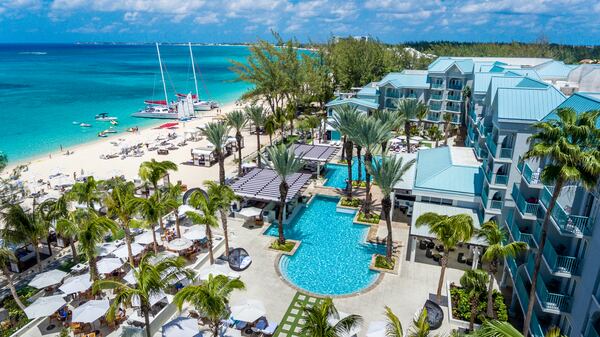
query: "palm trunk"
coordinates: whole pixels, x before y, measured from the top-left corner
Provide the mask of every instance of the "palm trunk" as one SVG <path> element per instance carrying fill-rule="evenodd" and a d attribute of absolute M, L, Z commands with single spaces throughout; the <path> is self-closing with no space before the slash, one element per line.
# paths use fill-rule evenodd
<path fill-rule="evenodd" d="M 162 214 L 159 213 L 159 226 L 161 230 L 161 233 L 164 234 L 165 232 L 165 230 L 162 218 Z"/>
<path fill-rule="evenodd" d="M 349 142 L 346 135 L 344 135 L 343 138 L 342 143 L 343 141 L 343 147 L 346 148 L 346 147 Z M 346 154 L 345 151 L 342 151 L 341 155 L 341 159 L 343 162 L 346 158 Z"/>
<path fill-rule="evenodd" d="M 158 253 L 158 245 L 156 237 L 155 228 L 153 224 L 151 227 L 153 238 L 153 249 L 155 254 Z"/>
<path fill-rule="evenodd" d="M 470 332 L 473 332 L 474 330 L 474 326 L 475 320 L 477 313 L 478 305 L 477 294 L 476 294 L 472 297 L 471 302 L 471 311 L 469 323 L 469 328 Z"/>
<path fill-rule="evenodd" d="M 535 257 L 533 275 L 530 275 L 531 279 L 531 287 L 529 297 L 530 299 L 534 299 L 536 295 L 536 290 L 539 272 L 541 264 L 542 254 L 546 243 L 547 231 L 551 215 L 561 191 L 563 184 L 563 179 L 559 178 L 556 182 L 555 187 L 544 218 L 540 236 L 540 243 Z M 528 335 L 535 302 L 534 300 L 530 300 L 528 304 L 523 327 L 523 335 L 526 336 Z"/>
<path fill-rule="evenodd" d="M 89 259 L 89 261 L 90 277 L 93 282 L 97 281 L 99 279 L 98 274 L 98 270 L 97 268 L 96 257 L 94 256 Z"/>
<path fill-rule="evenodd" d="M 405 122 L 405 126 L 404 126 L 406 138 L 407 152 L 407 153 L 411 153 L 410 136 L 410 122 L 406 121 L 408 122 Z"/>
<path fill-rule="evenodd" d="M 79 256 L 78 256 L 74 238 L 69 238 L 72 255 L 73 262 L 76 264 L 79 262 Z"/>
<path fill-rule="evenodd" d="M 217 151 L 217 152 L 219 164 L 219 181 L 221 186 L 225 185 L 225 174 L 224 161 L 224 157 L 222 153 L 222 150 Z"/>
<path fill-rule="evenodd" d="M 272 133 L 270 133 L 268 134 L 269 138 L 269 145 L 271 146 L 273 145 L 272 140 Z M 260 157 L 260 154 L 259 155 Z"/>
<path fill-rule="evenodd" d="M 34 251 L 36 256 L 36 259 L 38 270 L 41 273 L 43 270 L 41 263 L 41 258 L 39 248 L 39 246 L 37 242 L 33 244 Z"/>
<path fill-rule="evenodd" d="M 393 250 L 393 244 L 392 229 L 390 213 L 391 211 L 391 200 L 389 196 L 383 196 L 382 203 L 382 207 L 386 222 L 387 229 L 386 250 L 386 257 L 388 262 L 392 262 Z"/>
<path fill-rule="evenodd" d="M 492 265 L 496 263 L 494 261 L 490 262 L 490 266 L 488 271 L 489 277 L 489 282 L 487 294 L 487 306 L 486 315 L 491 318 L 492 318 L 494 313 L 493 310 L 493 280 L 495 273 L 495 269 L 497 269 L 493 266 Z"/>
<path fill-rule="evenodd" d="M 371 176 L 368 170 L 367 169 L 365 173 L 366 177 L 366 186 L 365 205 L 364 214 L 365 212 L 365 216 L 368 220 L 370 217 L 372 196 L 371 195 Z M 365 162 L 365 168 L 366 166 L 371 164 L 372 160 L 372 156 L 370 152 L 366 151 L 364 158 Z"/>
<path fill-rule="evenodd" d="M 227 217 L 228 215 L 224 209 L 221 209 L 220 212 L 221 216 L 221 220 L 224 234 L 225 250 L 225 257 L 227 257 L 229 253 L 229 249 L 228 230 L 228 222 Z"/>
<path fill-rule="evenodd" d="M 152 335 L 150 329 L 149 310 L 150 309 L 146 306 L 148 305 L 144 305 L 142 309 L 144 316 L 145 324 L 146 336 L 148 337 L 152 337 Z"/>
<path fill-rule="evenodd" d="M 285 235 L 284 237 L 283 221 L 285 209 L 285 201 L 287 196 L 288 188 L 287 184 L 284 178 L 280 184 L 279 188 L 280 192 L 280 208 L 278 218 L 278 238 L 279 244 L 284 245 L 286 242 Z"/>
<path fill-rule="evenodd" d="M 238 176 L 241 176 L 242 174 L 242 156 L 241 143 L 242 137 L 239 131 L 236 134 L 236 139 L 238 154 Z"/>
<path fill-rule="evenodd" d="M 446 271 L 448 260 L 448 255 L 449 251 L 447 247 L 445 247 L 444 250 L 444 254 L 441 258 L 441 269 L 436 296 L 439 305 L 440 304 L 441 304 L 442 295 L 441 295 Z"/>
<path fill-rule="evenodd" d="M 214 264 L 213 247 L 212 234 L 212 230 L 210 229 L 210 225 L 207 224 L 206 227 L 206 234 L 208 242 L 209 258 L 210 263 L 211 265 Z"/>
<path fill-rule="evenodd" d="M 445 138 L 444 145 L 448 145 L 449 131 L 449 123 L 445 123 L 445 127 L 444 134 Z"/>
<path fill-rule="evenodd" d="M 346 157 L 348 158 L 347 163 L 348 174 L 347 191 L 347 197 L 352 200 L 352 194 L 353 190 L 352 185 L 353 178 L 352 173 L 352 156 L 353 144 L 350 140 L 345 143 L 345 148 L 342 154 L 346 153 Z"/>
<path fill-rule="evenodd" d="M 2 270 L 7 280 L 8 286 L 10 290 L 11 294 L 14 299 L 16 304 L 18 305 L 21 310 L 25 310 L 26 307 L 22 302 L 18 295 L 15 287 L 13 281 L 11 273 L 5 265 L 2 269 Z"/>
<path fill-rule="evenodd" d="M 361 158 L 362 146 L 358 145 L 356 146 L 357 150 L 357 156 L 358 164 L 357 162 L 358 167 L 357 168 L 358 170 L 357 175 L 358 187 L 360 187 L 360 183 L 362 180 L 362 162 Z"/>
<path fill-rule="evenodd" d="M 176 208 L 174 212 L 174 213 L 176 217 L 175 223 L 176 225 L 177 237 L 179 238 L 181 237 L 180 222 L 178 208 Z"/>
<path fill-rule="evenodd" d="M 219 328 L 220 324 L 217 322 L 218 323 L 213 323 L 213 337 L 218 337 L 219 335 Z"/>
<path fill-rule="evenodd" d="M 257 164 L 258 168 L 262 168 L 261 157 L 261 152 L 260 133 L 260 129 L 257 124 L 256 129 L 257 148 Z"/>

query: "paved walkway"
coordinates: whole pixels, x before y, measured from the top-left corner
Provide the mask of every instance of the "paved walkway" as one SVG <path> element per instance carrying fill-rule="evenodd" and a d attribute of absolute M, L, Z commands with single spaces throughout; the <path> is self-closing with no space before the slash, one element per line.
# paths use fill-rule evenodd
<path fill-rule="evenodd" d="M 314 305 L 318 305 L 322 300 L 322 299 L 314 297 L 298 292 L 297 292 L 291 302 L 273 337 L 290 337 L 301 336 L 301 330 L 305 322 L 305 317 L 306 315 L 303 309 L 306 307 L 310 307 Z"/>

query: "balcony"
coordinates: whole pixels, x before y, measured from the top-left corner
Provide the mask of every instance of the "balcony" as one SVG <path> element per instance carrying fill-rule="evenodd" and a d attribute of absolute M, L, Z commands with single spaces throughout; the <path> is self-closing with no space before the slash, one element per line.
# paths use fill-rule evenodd
<path fill-rule="evenodd" d="M 428 121 L 432 121 L 436 122 L 440 121 L 440 115 L 436 113 L 429 113 L 426 118 Z"/>
<path fill-rule="evenodd" d="M 430 97 L 431 100 L 442 100 L 443 96 L 444 95 L 437 93 L 439 94 L 431 94 Z"/>
<path fill-rule="evenodd" d="M 460 110 L 460 106 L 456 105 L 450 105 L 449 107 L 447 104 L 445 109 L 446 111 L 459 112 Z"/>
<path fill-rule="evenodd" d="M 527 309 L 529 301 L 529 292 L 527 290 L 521 277 L 517 277 L 514 282 L 518 298 L 521 304 L 524 314 Z M 534 310 L 532 317 L 530 325 L 530 334 L 534 337 L 544 337 L 545 335 L 537 318 L 535 311 Z"/>
<path fill-rule="evenodd" d="M 415 93 L 408 93 L 404 95 L 404 98 L 409 99 L 415 99 L 417 98 L 417 94 Z"/>
<path fill-rule="evenodd" d="M 536 293 L 541 305 L 544 310 L 552 313 L 559 314 L 563 312 L 570 312 L 570 307 L 571 297 L 566 295 L 551 291 L 547 288 L 546 283 L 541 275 L 538 276 L 538 281 L 536 285 Z M 534 266 L 534 255 L 530 253 L 526 266 L 530 279 L 533 274 Z"/>
<path fill-rule="evenodd" d="M 493 137 L 486 137 L 486 144 L 489 151 L 492 155 L 494 157 L 496 156 L 497 150 L 497 146 L 495 142 L 492 138 Z"/>
<path fill-rule="evenodd" d="M 452 95 L 448 94 L 447 97 L 448 100 L 459 101 L 461 101 L 461 96 L 460 94 L 456 94 Z"/>
<path fill-rule="evenodd" d="M 524 179 L 530 186 L 535 187 L 541 187 L 542 185 L 540 179 L 540 175 L 538 172 L 534 172 L 532 168 L 528 165 L 530 164 L 526 164 L 523 166 L 522 164 L 522 171 L 521 169 L 523 176 Z"/>
<path fill-rule="evenodd" d="M 473 123 L 476 123 L 477 121 L 477 115 L 474 109 L 472 107 L 468 113 L 469 117 L 472 119 Z"/>
<path fill-rule="evenodd" d="M 444 86 L 444 82 L 432 82 L 431 84 L 431 88 L 438 89 L 442 89 L 446 86 Z"/>
<path fill-rule="evenodd" d="M 577 236 L 591 235 L 591 225 L 592 221 L 590 221 L 589 217 L 572 215 L 568 214 L 558 202 L 556 202 L 551 217 L 561 233 L 569 234 Z M 553 187 L 544 186 L 540 200 L 546 211 L 552 197 L 552 193 Z"/>
<path fill-rule="evenodd" d="M 524 166 L 524 162 L 523 160 L 519 160 L 517 165 L 517 169 L 521 174 L 523 171 Z"/>
<path fill-rule="evenodd" d="M 499 185 L 504 186 L 506 186 L 508 182 L 508 177 L 507 175 L 503 175 L 493 174 L 491 170 L 488 168 L 486 168 L 486 176 L 489 184 Z"/>
<path fill-rule="evenodd" d="M 487 150 L 484 148 L 483 148 L 480 146 L 478 141 L 475 141 L 474 146 L 476 156 L 480 159 L 486 158 L 488 155 Z"/>
<path fill-rule="evenodd" d="M 435 111 L 440 111 L 441 109 L 441 103 L 437 102 L 439 103 L 433 103 L 429 105 L 430 110 Z"/>
<path fill-rule="evenodd" d="M 500 158 L 509 159 L 511 159 L 512 158 L 513 150 L 514 149 L 510 148 L 502 147 L 500 150 Z"/>
<path fill-rule="evenodd" d="M 513 189 L 511 195 L 516 204 L 518 209 L 522 216 L 527 216 L 531 217 L 536 218 L 537 213 L 539 206 L 538 202 L 533 202 L 526 200 L 521 193 L 516 183 L 513 185 Z"/>
<path fill-rule="evenodd" d="M 484 209 L 485 208 L 487 208 L 488 202 L 488 194 L 486 190 L 484 189 L 483 188 L 481 195 L 481 197 Z"/>
<path fill-rule="evenodd" d="M 508 215 L 505 221 L 506 226 L 508 229 L 514 241 L 518 241 L 526 243 L 530 247 L 537 247 L 537 243 L 534 238 L 532 234 L 526 233 L 522 233 L 513 218 L 513 214 L 511 211 Z"/>
<path fill-rule="evenodd" d="M 458 90 L 462 90 L 463 84 L 459 82 L 449 82 L 448 87 L 450 89 Z"/>
<path fill-rule="evenodd" d="M 587 337 L 600 337 L 600 336 L 596 330 L 596 328 L 592 325 L 590 324 L 588 328 L 588 330 L 584 336 Z"/>
<path fill-rule="evenodd" d="M 492 209 L 496 209 L 501 210 L 503 206 L 503 201 L 501 200 L 491 200 L 490 204 L 490 208 Z"/>
<path fill-rule="evenodd" d="M 544 259 L 548 265 L 550 270 L 554 274 L 565 274 L 570 277 L 572 275 L 576 275 L 578 271 L 579 263 L 578 259 L 576 257 L 561 255 L 558 254 L 554 248 L 551 242 L 547 241 L 544 247 L 543 254 Z"/>
<path fill-rule="evenodd" d="M 400 98 L 400 92 L 397 90 L 387 90 L 385 96 L 391 98 Z"/>
<path fill-rule="evenodd" d="M 454 114 L 453 115 L 451 119 L 451 123 L 460 123 L 460 115 Z"/>

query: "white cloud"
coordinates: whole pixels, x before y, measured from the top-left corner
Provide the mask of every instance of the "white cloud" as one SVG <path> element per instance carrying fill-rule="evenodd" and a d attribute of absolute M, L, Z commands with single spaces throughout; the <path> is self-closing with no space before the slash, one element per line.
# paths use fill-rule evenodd
<path fill-rule="evenodd" d="M 194 19 L 194 23 L 201 25 L 211 24 L 215 24 L 220 22 L 219 16 L 217 13 L 213 12 L 205 12 L 198 16 Z"/>

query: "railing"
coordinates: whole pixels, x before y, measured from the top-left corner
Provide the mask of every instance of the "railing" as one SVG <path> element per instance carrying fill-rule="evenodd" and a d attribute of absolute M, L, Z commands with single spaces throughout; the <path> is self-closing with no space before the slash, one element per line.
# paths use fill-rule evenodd
<path fill-rule="evenodd" d="M 517 170 L 521 173 L 523 172 L 524 161 L 520 159 L 518 162 L 517 166 Z"/>
<path fill-rule="evenodd" d="M 505 158 L 509 159 L 512 158 L 513 149 L 511 148 L 501 148 L 500 153 L 500 158 Z"/>
<path fill-rule="evenodd" d="M 471 125 L 469 125 L 467 129 L 467 133 L 468 137 L 472 142 L 473 140 L 474 142 L 475 138 L 474 130 L 473 130 Z"/>
<path fill-rule="evenodd" d="M 515 261 L 513 257 L 507 257 L 506 259 L 506 263 L 513 278 L 513 279 L 517 277 L 517 268 L 518 268 Z"/>
<path fill-rule="evenodd" d="M 441 94 L 431 94 L 430 97 L 430 99 L 437 100 L 442 100 L 443 95 Z"/>
<path fill-rule="evenodd" d="M 536 292 L 538 296 L 543 308 L 556 311 L 565 312 L 569 311 L 570 301 L 570 297 L 565 295 L 560 294 L 551 292 L 547 289 L 544 279 L 539 275 L 536 287 Z M 534 260 L 534 254 L 530 254 L 527 263 L 526 267 L 531 278 L 533 274 L 535 261 Z"/>
<path fill-rule="evenodd" d="M 503 205 L 503 202 L 500 200 L 491 200 L 490 207 L 490 208 L 495 209 L 502 209 Z"/>
<path fill-rule="evenodd" d="M 520 276 L 516 276 L 516 280 L 515 283 L 517 291 L 517 295 L 521 301 L 522 306 L 524 310 L 525 311 L 528 306 L 529 302 L 529 290 L 528 292 L 525 286 L 524 281 Z"/>
<path fill-rule="evenodd" d="M 484 188 L 481 193 L 481 197 L 483 204 L 484 208 L 487 208 L 488 202 L 488 195 Z"/>
<path fill-rule="evenodd" d="M 530 327 L 530 335 L 531 333 L 533 337 L 544 337 L 545 335 L 537 318 L 537 315 L 533 311 Z"/>
<path fill-rule="evenodd" d="M 453 115 L 451 121 L 453 123 L 459 123 L 460 121 L 460 115 Z"/>
<path fill-rule="evenodd" d="M 442 82 L 432 82 L 431 85 L 432 88 L 444 88 L 444 83 Z"/>
<path fill-rule="evenodd" d="M 489 150 L 493 157 L 495 157 L 497 152 L 497 146 L 492 137 L 487 137 L 486 140 L 486 144 Z"/>
<path fill-rule="evenodd" d="M 487 156 L 487 152 L 486 149 L 482 148 L 479 144 L 480 143 L 476 141 L 474 145 L 476 154 L 477 155 L 479 159 L 488 157 Z"/>
<path fill-rule="evenodd" d="M 396 90 L 389 90 L 387 91 L 386 92 L 386 97 L 396 98 L 400 98 L 400 92 Z"/>
<path fill-rule="evenodd" d="M 596 330 L 596 329 L 593 324 L 590 324 L 587 330 L 587 331 L 584 336 L 587 337 L 600 337 L 600 336 Z"/>
<path fill-rule="evenodd" d="M 440 111 L 441 109 L 441 103 L 436 103 L 438 104 L 430 104 L 430 110 Z"/>
<path fill-rule="evenodd" d="M 527 182 L 527 183 L 535 185 L 540 183 L 540 181 L 539 174 L 535 173 L 529 165 L 530 164 L 525 164 L 525 165 L 522 172 L 524 178 Z"/>
<path fill-rule="evenodd" d="M 475 123 L 477 120 L 477 115 L 474 109 L 470 109 L 470 112 L 469 110 L 468 114 L 473 121 Z"/>
<path fill-rule="evenodd" d="M 450 100 L 459 101 L 461 100 L 461 96 L 460 94 L 456 95 L 452 95 L 448 94 L 447 99 Z"/>
<path fill-rule="evenodd" d="M 522 233 L 519 228 L 517 224 L 513 219 L 513 214 L 512 212 L 508 214 L 506 221 L 506 225 L 510 232 L 514 240 L 514 241 L 518 241 L 523 242 L 527 244 L 531 247 L 537 246 L 537 245 L 532 235 L 527 233 Z"/>
<path fill-rule="evenodd" d="M 513 189 L 511 195 L 513 199 L 517 205 L 517 207 L 521 213 L 521 214 L 528 215 L 536 216 L 539 205 L 538 203 L 533 203 L 527 202 L 520 192 L 518 188 L 516 182 L 513 186 Z"/>
<path fill-rule="evenodd" d="M 496 173 L 495 180 L 495 184 L 500 185 L 504 185 L 506 186 L 508 182 L 508 178 L 510 178 L 506 175 L 497 175 Z"/>
<path fill-rule="evenodd" d="M 438 121 L 440 120 L 440 116 L 439 114 L 429 113 L 427 116 L 427 120 L 432 121 Z"/>
<path fill-rule="evenodd" d="M 409 94 L 404 95 L 404 98 L 407 98 L 412 99 L 417 98 L 417 94 L 413 93 L 409 93 Z"/>
<path fill-rule="evenodd" d="M 487 165 L 484 165 L 485 169 L 485 174 L 490 184 L 503 185 L 507 185 L 508 181 L 508 177 L 507 175 L 503 175 L 493 174 L 490 168 L 487 167 Z"/>
<path fill-rule="evenodd" d="M 579 262 L 576 257 L 560 255 L 556 252 L 551 242 L 546 242 L 544 248 L 543 255 L 550 268 L 552 272 L 557 273 L 576 274 L 577 270 L 578 270 Z"/>
<path fill-rule="evenodd" d="M 564 232 L 576 235 L 591 235 L 591 230 L 589 225 L 590 221 L 589 217 L 572 215 L 568 214 L 557 200 L 552 213 L 552 217 L 561 231 Z M 555 189 L 552 187 L 544 186 L 541 197 L 541 202 L 547 210 L 550 201 L 552 197 L 552 193 L 550 189 Z"/>
<path fill-rule="evenodd" d="M 455 105 L 449 106 L 447 104 L 445 110 L 449 111 L 456 112 L 460 111 L 460 106 L 453 106 Z"/>
<path fill-rule="evenodd" d="M 449 89 L 462 90 L 462 83 L 455 83 L 449 82 L 448 87 Z"/>

